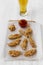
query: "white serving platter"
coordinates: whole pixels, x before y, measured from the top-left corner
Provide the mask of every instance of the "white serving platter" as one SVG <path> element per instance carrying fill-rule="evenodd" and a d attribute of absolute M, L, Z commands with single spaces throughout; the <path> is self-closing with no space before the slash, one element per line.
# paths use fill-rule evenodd
<path fill-rule="evenodd" d="M 14 24 L 16 26 L 16 31 L 13 32 L 10 32 L 10 30 L 8 29 L 8 27 L 7 28 L 6 42 L 5 41 L 4 58 L 5 58 L 5 60 L 26 60 L 26 61 L 30 61 L 31 60 L 32 61 L 32 60 L 39 60 L 42 59 L 42 37 L 41 37 L 41 25 L 37 23 L 34 22 L 28 22 L 30 25 L 33 31 L 33 37 L 35 41 L 37 46 L 37 54 L 33 56 L 30 57 L 25 57 L 22 55 L 18 57 L 14 57 L 13 59 L 8 53 L 8 51 L 12 49 L 12 50 L 20 50 L 20 51 L 25 52 L 21 48 L 20 46 L 14 47 L 12 48 L 7 45 L 8 42 L 12 41 L 8 39 L 8 37 L 10 34 L 20 33 L 18 31 L 21 27 L 18 25 L 18 20 L 13 20 L 8 22 L 8 26 L 12 24 Z M 30 45 L 28 45 L 28 47 L 27 50 L 29 50 L 31 47 Z M 22 37 L 22 40 L 24 37 Z M 29 43 L 28 43 L 29 44 Z"/>

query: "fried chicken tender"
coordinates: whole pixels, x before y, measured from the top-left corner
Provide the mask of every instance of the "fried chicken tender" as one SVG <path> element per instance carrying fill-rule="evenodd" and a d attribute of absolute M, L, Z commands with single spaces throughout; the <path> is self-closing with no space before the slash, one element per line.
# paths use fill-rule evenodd
<path fill-rule="evenodd" d="M 15 25 L 11 24 L 13 25 L 11 25 L 8 27 L 10 31 L 15 31 L 16 27 L 15 29 Z"/>
<path fill-rule="evenodd" d="M 25 35 L 27 38 L 32 34 L 32 30 L 29 26 L 25 31 Z"/>
<path fill-rule="evenodd" d="M 35 42 L 30 35 L 29 40 L 29 41 L 32 47 L 35 48 L 36 48 L 36 46 Z"/>
<path fill-rule="evenodd" d="M 21 51 L 13 50 L 11 50 L 8 52 L 11 57 L 17 57 L 21 55 Z"/>
<path fill-rule="evenodd" d="M 21 34 L 28 38 L 32 33 L 32 30 L 29 26 L 24 32 L 21 28 L 19 31 Z"/>
<path fill-rule="evenodd" d="M 7 37 L 12 40 L 15 39 L 19 38 L 23 35 L 19 34 L 12 34 Z"/>
<path fill-rule="evenodd" d="M 24 56 L 29 57 L 30 56 L 34 56 L 32 55 L 36 54 L 37 50 L 36 52 L 36 49 L 32 49 L 27 51 L 24 53 Z"/>
<path fill-rule="evenodd" d="M 27 39 L 24 39 L 20 46 L 21 46 L 21 47 L 24 51 L 27 47 L 27 43 L 28 43 Z"/>
<path fill-rule="evenodd" d="M 23 35 L 25 36 L 25 31 L 24 31 L 21 29 L 18 31 Z"/>
<path fill-rule="evenodd" d="M 19 39 L 17 39 L 13 41 L 9 43 L 8 42 L 8 46 L 13 47 L 17 46 L 17 44 L 18 46 L 21 40 Z"/>

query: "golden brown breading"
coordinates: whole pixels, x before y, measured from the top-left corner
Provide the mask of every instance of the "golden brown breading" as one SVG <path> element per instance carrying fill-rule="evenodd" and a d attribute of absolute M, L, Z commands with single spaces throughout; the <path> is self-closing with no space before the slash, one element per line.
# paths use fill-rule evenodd
<path fill-rule="evenodd" d="M 10 34 L 8 38 L 12 40 L 15 39 L 16 39 L 21 37 L 21 34 L 11 34 L 11 36 Z"/>
<path fill-rule="evenodd" d="M 21 51 L 11 50 L 8 52 L 11 57 L 17 57 L 21 55 Z"/>
<path fill-rule="evenodd" d="M 11 41 L 13 42 L 8 43 L 8 46 L 13 47 L 17 46 L 17 44 L 18 46 L 21 40 L 20 39 L 16 39 L 16 40 Z"/>
<path fill-rule="evenodd" d="M 24 53 L 24 56 L 29 57 L 30 56 L 34 56 L 32 55 L 36 54 L 37 50 L 36 52 L 36 49 L 32 49 L 27 51 Z"/>
<path fill-rule="evenodd" d="M 28 38 L 32 33 L 32 30 L 29 26 L 24 32 L 21 28 L 19 31 L 20 33 Z"/>
<path fill-rule="evenodd" d="M 35 48 L 36 48 L 36 46 L 35 42 L 30 35 L 29 40 L 29 41 L 32 47 Z"/>
<path fill-rule="evenodd" d="M 16 27 L 15 29 L 15 25 L 11 24 L 13 25 L 9 25 L 9 27 L 8 27 L 10 31 L 15 31 Z"/>
<path fill-rule="evenodd" d="M 25 36 L 25 30 L 24 32 L 21 28 L 19 31 L 20 33 L 21 34 Z"/>
<path fill-rule="evenodd" d="M 27 38 L 32 34 L 32 30 L 29 26 L 25 31 L 25 35 Z"/>
<path fill-rule="evenodd" d="M 24 51 L 27 47 L 27 43 L 28 43 L 27 39 L 24 39 L 20 46 L 21 46 L 21 47 Z"/>

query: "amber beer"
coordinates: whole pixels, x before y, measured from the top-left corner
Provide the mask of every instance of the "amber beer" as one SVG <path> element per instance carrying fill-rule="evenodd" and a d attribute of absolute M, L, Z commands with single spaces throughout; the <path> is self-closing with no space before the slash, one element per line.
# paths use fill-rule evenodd
<path fill-rule="evenodd" d="M 20 14 L 25 14 L 27 10 L 27 6 L 28 0 L 19 0 L 20 10 Z"/>

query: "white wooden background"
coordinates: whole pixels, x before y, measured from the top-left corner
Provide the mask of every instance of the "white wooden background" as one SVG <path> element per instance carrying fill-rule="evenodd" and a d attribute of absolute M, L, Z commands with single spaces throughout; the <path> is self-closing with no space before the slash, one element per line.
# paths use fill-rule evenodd
<path fill-rule="evenodd" d="M 7 29 L 6 30 L 7 26 L 7 23 L 9 22 L 4 22 L 3 20 L 7 18 L 10 19 L 18 19 L 18 17 L 21 18 L 18 14 L 17 16 L 18 11 L 19 11 L 17 7 L 18 6 L 17 3 L 18 0 L 0 0 L 0 65 L 27 65 L 25 64 L 30 65 L 43 65 L 43 61 L 12 61 L 14 62 L 10 61 L 6 61 L 8 62 L 4 61 L 3 53 L 4 49 L 3 51 L 5 42 L 6 33 Z M 29 12 L 32 11 L 31 15 L 31 19 L 33 19 L 37 21 L 35 22 L 42 24 L 43 25 L 43 0 L 29 0 L 28 8 Z M 43 26 L 42 27 L 42 31 L 43 33 Z M 27 18 L 26 16 L 25 18 Z M 14 16 L 13 17 L 13 15 L 14 15 Z M 43 35 L 43 34 L 42 34 L 42 35 Z"/>

